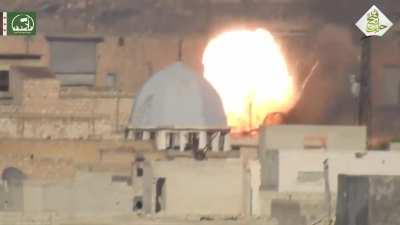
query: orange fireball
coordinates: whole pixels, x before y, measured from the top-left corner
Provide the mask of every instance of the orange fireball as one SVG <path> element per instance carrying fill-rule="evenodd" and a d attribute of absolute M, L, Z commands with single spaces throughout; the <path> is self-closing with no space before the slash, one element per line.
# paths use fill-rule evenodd
<path fill-rule="evenodd" d="M 222 100 L 229 124 L 233 131 L 239 131 L 250 130 L 256 128 L 261 124 L 268 113 L 279 111 L 286 111 L 292 104 L 295 94 L 294 83 L 293 79 L 290 75 L 284 58 L 279 46 L 269 32 L 263 29 L 255 30 L 238 30 L 226 32 L 219 35 L 210 41 L 206 48 L 203 56 L 204 72 L 204 76 L 213 86 L 219 94 Z"/>

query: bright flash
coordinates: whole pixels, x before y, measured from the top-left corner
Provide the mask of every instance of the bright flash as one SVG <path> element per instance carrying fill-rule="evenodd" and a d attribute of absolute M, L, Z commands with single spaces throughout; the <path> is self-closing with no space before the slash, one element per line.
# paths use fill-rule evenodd
<path fill-rule="evenodd" d="M 262 29 L 258 29 L 254 31 L 248 30 L 241 30 L 226 32 L 211 40 L 206 48 L 203 56 L 204 72 L 205 77 L 214 87 L 221 97 L 228 120 L 228 124 L 232 127 L 233 131 L 239 131 L 256 128 L 260 125 L 267 114 L 272 112 L 281 111 L 286 111 L 290 106 L 295 94 L 293 79 L 289 74 L 286 63 L 278 45 L 271 34 L 267 31 Z"/>

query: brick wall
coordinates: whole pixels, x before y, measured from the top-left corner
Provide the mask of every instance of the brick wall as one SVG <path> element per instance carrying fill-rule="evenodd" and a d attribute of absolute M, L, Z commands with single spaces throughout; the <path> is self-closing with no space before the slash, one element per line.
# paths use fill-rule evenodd
<path fill-rule="evenodd" d="M 13 167 L 17 168 L 22 171 L 25 175 L 31 179 L 38 179 L 50 181 L 60 179 L 71 179 L 75 175 L 76 171 L 75 163 L 71 160 L 67 159 L 54 159 L 39 157 L 35 156 L 35 154 L 22 154 L 9 153 L 3 154 L 0 158 L 0 172 L 9 167 Z"/>

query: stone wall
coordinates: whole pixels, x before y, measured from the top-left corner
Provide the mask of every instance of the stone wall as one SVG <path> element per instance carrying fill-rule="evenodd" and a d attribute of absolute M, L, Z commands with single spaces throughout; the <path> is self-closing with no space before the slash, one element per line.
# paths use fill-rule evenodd
<path fill-rule="evenodd" d="M 12 37 L 8 36 L 0 38 L 0 53 L 5 54 L 38 54 L 42 56 L 38 64 L 44 66 L 49 65 L 50 59 L 49 46 L 47 41 L 45 37 L 41 35 L 37 35 L 31 38 Z"/>
<path fill-rule="evenodd" d="M 48 139 L 73 139 L 106 138 L 110 139 L 115 138 L 123 138 L 122 131 L 127 125 L 133 102 L 132 96 L 109 92 L 100 92 L 94 93 L 88 90 L 78 90 L 74 92 L 60 88 L 59 81 L 53 78 L 39 79 L 24 78 L 18 74 L 11 74 L 20 77 L 14 84 L 19 87 L 11 103 L 7 101 L 0 105 L 1 112 L 0 115 L 0 137 L 7 138 L 25 138 Z"/>
<path fill-rule="evenodd" d="M 143 84 L 151 75 L 180 60 L 200 74 L 202 73 L 202 56 L 205 46 L 208 41 L 208 37 L 201 34 L 186 35 L 174 34 L 148 34 L 134 33 L 128 36 L 106 36 L 103 42 L 98 44 L 97 57 L 97 71 L 96 86 L 101 87 L 107 87 L 107 74 L 112 73 L 117 75 L 117 89 L 130 93 L 137 93 Z"/>
<path fill-rule="evenodd" d="M 124 138 L 122 133 L 116 133 L 112 123 L 109 119 L 100 117 L 80 116 L 72 116 L 66 115 L 60 116 L 48 114 L 38 115 L 33 115 L 21 113 L 16 114 L 4 114 L 0 115 L 0 125 L 1 123 L 0 134 L 0 138 L 17 138 L 40 139 L 73 139 L 77 140 L 88 139 L 122 139 Z"/>
<path fill-rule="evenodd" d="M 76 173 L 75 162 L 69 159 L 53 159 L 40 157 L 40 154 L 35 153 L 29 154 L 3 153 L 0 159 L 0 171 L 4 171 L 5 169 L 10 167 L 17 168 L 27 176 L 31 179 L 41 179 L 50 181 L 52 180 L 65 179 L 69 179 L 73 177 Z"/>
<path fill-rule="evenodd" d="M 126 93 L 133 94 L 137 92 L 148 78 L 154 73 L 179 60 L 184 62 L 201 74 L 202 68 L 202 63 L 201 59 L 203 51 L 208 40 L 207 36 L 203 34 L 193 34 L 184 36 L 179 34 L 156 34 L 134 33 L 127 36 L 105 36 L 104 41 L 97 44 L 97 55 L 92 56 L 97 58 L 97 74 L 95 87 L 100 88 L 107 89 L 107 74 L 115 74 L 117 77 L 117 85 L 115 89 Z M 50 53 L 48 41 L 44 35 L 38 35 L 29 39 L 25 39 L 17 37 L 6 37 L 0 39 L 0 53 L 14 54 L 38 54 L 42 55 L 41 60 L 36 64 L 44 66 L 50 66 Z M 9 64 L 21 64 L 15 60 L 11 62 L 2 62 Z"/>
<path fill-rule="evenodd" d="M 117 140 L 44 140 L 19 139 L 3 139 L 0 143 L 0 161 L 1 159 L 0 169 L 3 169 L 9 166 L 18 167 L 25 173 L 31 177 L 40 176 L 46 176 L 46 172 L 40 170 L 37 174 L 33 172 L 31 173 L 28 171 L 35 170 L 34 167 L 39 166 L 43 160 L 45 164 L 54 165 L 57 169 L 57 162 L 64 161 L 68 164 L 72 162 L 75 164 L 94 164 L 116 156 L 120 150 L 123 152 L 125 151 L 133 157 L 135 151 L 144 152 L 152 152 L 154 149 L 152 142 L 125 141 Z M 126 159 L 117 163 L 121 164 L 130 165 L 131 157 L 130 161 Z M 47 166 L 43 168 L 51 169 L 51 166 Z M 106 159 L 102 159 L 105 157 L 109 157 Z"/>

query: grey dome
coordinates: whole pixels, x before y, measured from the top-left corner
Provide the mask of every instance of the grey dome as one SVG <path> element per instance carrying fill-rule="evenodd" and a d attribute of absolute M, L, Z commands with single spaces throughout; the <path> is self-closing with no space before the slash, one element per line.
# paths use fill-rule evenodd
<path fill-rule="evenodd" d="M 228 128 L 225 115 L 220 97 L 212 86 L 201 76 L 195 73 L 183 64 L 178 62 L 155 74 L 145 83 L 135 99 L 133 108 L 130 119 L 130 126 L 137 129 L 165 128 L 188 129 L 198 128 L 199 129 L 224 129 Z"/>

